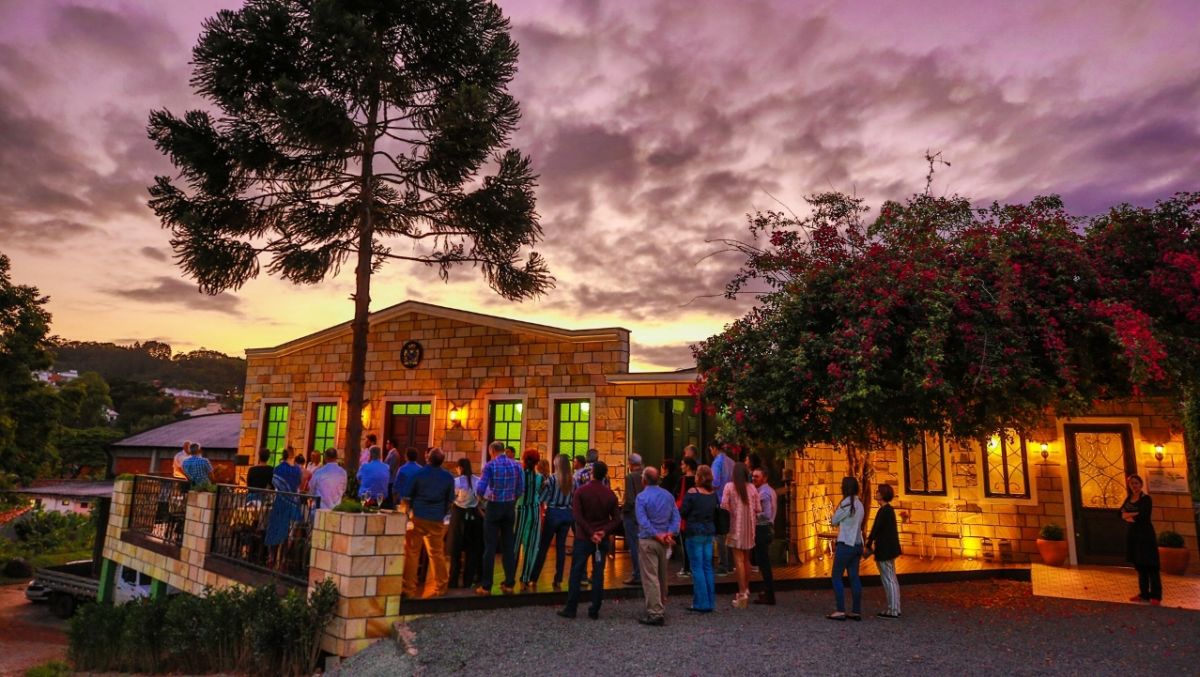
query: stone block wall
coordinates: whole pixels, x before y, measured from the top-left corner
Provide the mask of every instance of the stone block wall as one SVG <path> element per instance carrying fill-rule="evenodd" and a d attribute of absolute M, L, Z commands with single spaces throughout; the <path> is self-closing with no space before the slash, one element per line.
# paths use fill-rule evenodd
<path fill-rule="evenodd" d="M 215 509 L 215 494 L 206 492 L 188 492 L 187 497 L 186 518 L 182 543 L 177 558 L 122 540 L 122 535 L 128 523 L 133 494 L 133 480 L 117 480 L 114 484 L 112 503 L 103 551 L 103 557 L 141 572 L 156 580 L 164 582 L 184 592 L 196 595 L 202 595 L 206 588 L 220 588 L 240 584 L 234 580 L 205 569 Z"/>
<path fill-rule="evenodd" d="M 316 513 L 309 575 L 310 585 L 315 585 L 328 578 L 338 587 L 340 597 L 335 617 L 322 640 L 322 649 L 338 656 L 351 656 L 380 638 L 389 636 L 393 623 L 399 619 L 404 561 L 404 542 L 407 525 L 406 516 L 398 512 L 383 512 L 371 514 L 351 514 L 321 510 Z"/>
<path fill-rule="evenodd" d="M 546 449 L 551 441 L 554 414 L 550 400 L 556 396 L 593 398 L 593 444 L 601 451 L 624 447 L 625 405 L 606 393 L 607 375 L 627 372 L 629 356 L 629 333 L 624 329 L 598 330 L 576 340 L 481 325 L 417 312 L 371 321 L 367 367 L 365 430 L 385 437 L 386 405 L 394 401 L 422 399 L 433 403 L 430 443 L 446 450 L 449 463 L 468 455 L 478 465 L 488 441 L 488 399 L 524 399 L 524 445 Z M 262 403 L 273 400 L 290 402 L 288 441 L 297 450 L 308 451 L 313 401 L 331 399 L 339 403 L 338 449 L 344 449 L 345 395 L 350 359 L 351 336 L 344 333 L 279 351 L 249 351 L 240 454 L 250 454 L 261 445 Z M 424 353 L 419 366 L 410 370 L 400 363 L 400 349 L 409 340 L 421 342 Z M 467 418 L 461 427 L 451 426 L 447 416 L 452 405 L 466 408 Z"/>
<path fill-rule="evenodd" d="M 1001 558 L 1001 543 L 1005 542 L 1013 562 L 1038 561 L 1036 540 L 1043 525 L 1054 523 L 1067 528 L 1071 509 L 1069 480 L 1062 423 L 1129 423 L 1133 428 L 1136 468 L 1144 476 L 1160 468 L 1186 477 L 1187 470 L 1180 425 L 1168 401 L 1134 400 L 1099 404 L 1093 417 L 1059 420 L 1057 428 L 1036 431 L 1026 447 L 1031 495 L 1029 499 L 987 498 L 983 491 L 982 453 L 978 446 L 947 445 L 944 458 L 947 490 L 945 496 L 907 495 L 903 489 L 902 450 L 890 446 L 872 451 L 873 484 L 886 483 L 892 485 L 897 497 L 892 504 L 897 511 L 905 554 L 942 557 Z M 840 498 L 840 482 L 848 470 L 843 451 L 815 445 L 788 463 L 796 499 L 793 505 L 793 540 L 803 561 L 819 556 L 826 543 L 818 535 L 829 533 L 828 516 Z M 1170 529 L 1183 535 L 1189 549 L 1197 551 L 1195 514 L 1189 493 L 1152 493 L 1155 506 L 1153 520 L 1158 531 Z M 1162 444 L 1164 457 L 1160 462 L 1153 456 L 1155 444 Z M 1047 442 L 1047 459 L 1041 459 L 1040 442 Z"/>

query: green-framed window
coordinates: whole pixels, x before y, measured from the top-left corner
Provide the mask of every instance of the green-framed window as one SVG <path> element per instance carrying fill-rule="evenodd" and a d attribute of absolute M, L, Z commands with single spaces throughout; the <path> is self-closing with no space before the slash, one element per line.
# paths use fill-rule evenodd
<path fill-rule="evenodd" d="M 499 441 L 514 448 L 518 456 L 522 453 L 522 435 L 523 403 L 518 400 L 498 400 L 490 402 L 489 409 L 489 428 L 488 441 Z"/>
<path fill-rule="evenodd" d="M 554 449 L 557 453 L 566 454 L 572 457 L 586 453 L 589 447 L 591 419 L 590 412 L 591 405 L 589 400 L 577 400 L 558 400 L 556 404 L 555 431 Z"/>
<path fill-rule="evenodd" d="M 393 416 L 404 415 L 431 415 L 431 403 L 427 402 L 413 402 L 409 403 L 393 403 L 391 413 Z"/>
<path fill-rule="evenodd" d="M 1030 498 L 1026 439 L 1013 430 L 1007 429 L 985 442 L 984 453 L 986 467 L 985 488 L 985 496 L 992 498 Z"/>
<path fill-rule="evenodd" d="M 290 404 L 265 404 L 262 446 L 270 451 L 270 464 L 278 465 L 287 446 L 287 440 L 290 412 Z"/>
<path fill-rule="evenodd" d="M 338 403 L 316 403 L 313 408 L 311 437 L 312 441 L 312 451 L 323 452 L 336 446 L 336 440 L 338 416 Z"/>

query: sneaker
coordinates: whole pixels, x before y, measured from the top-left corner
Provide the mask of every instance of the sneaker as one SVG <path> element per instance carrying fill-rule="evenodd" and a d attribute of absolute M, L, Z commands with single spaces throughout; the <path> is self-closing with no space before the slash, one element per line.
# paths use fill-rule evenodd
<path fill-rule="evenodd" d="M 887 611 L 878 612 L 875 616 L 882 618 L 896 619 L 900 618 L 900 614 L 889 610 Z"/>
<path fill-rule="evenodd" d="M 665 619 L 661 616 L 642 616 L 637 619 L 640 624 L 652 626 L 665 626 Z"/>
<path fill-rule="evenodd" d="M 682 570 L 678 572 L 678 576 L 685 578 L 690 578 L 692 575 L 690 571 L 688 570 Z"/>
<path fill-rule="evenodd" d="M 598 620 L 599 616 L 598 611 L 592 611 L 587 611 L 587 615 L 590 620 Z"/>

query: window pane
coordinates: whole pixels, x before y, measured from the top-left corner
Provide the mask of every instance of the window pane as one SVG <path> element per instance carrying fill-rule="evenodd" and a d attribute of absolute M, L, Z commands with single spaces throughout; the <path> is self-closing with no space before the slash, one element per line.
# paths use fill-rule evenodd
<path fill-rule="evenodd" d="M 516 449 L 517 453 L 521 454 L 521 410 L 519 402 L 503 401 L 491 402 L 489 426 L 490 431 L 489 440 L 499 441 Z"/>
<path fill-rule="evenodd" d="M 940 435 L 926 434 L 918 442 L 904 447 L 905 492 L 913 494 L 934 495 L 946 495 L 944 471 L 944 445 Z"/>
<path fill-rule="evenodd" d="M 335 446 L 338 405 L 334 404 L 316 404 L 314 407 L 312 443 L 313 450 L 322 451 Z"/>
<path fill-rule="evenodd" d="M 287 445 L 287 439 L 289 412 L 289 404 L 267 404 L 265 414 L 266 424 L 263 428 L 264 432 L 262 446 L 271 452 L 271 464 L 278 464 L 283 452 Z"/>
<path fill-rule="evenodd" d="M 992 436 L 986 443 L 985 456 L 987 471 L 986 495 L 990 497 L 1023 498 L 1029 496 L 1028 478 L 1027 447 L 1024 439 L 1011 430 L 1004 430 L 1001 434 Z"/>

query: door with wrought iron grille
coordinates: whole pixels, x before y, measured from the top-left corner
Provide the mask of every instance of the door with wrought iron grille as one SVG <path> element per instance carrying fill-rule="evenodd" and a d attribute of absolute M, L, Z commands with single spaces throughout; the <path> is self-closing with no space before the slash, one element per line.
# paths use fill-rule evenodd
<path fill-rule="evenodd" d="M 1126 477 L 1136 471 L 1131 427 L 1127 425 L 1066 425 L 1064 428 L 1069 476 L 1071 486 L 1076 552 L 1079 563 L 1117 564 L 1125 560 L 1126 524 L 1120 517 L 1119 510 L 1126 497 Z"/>

